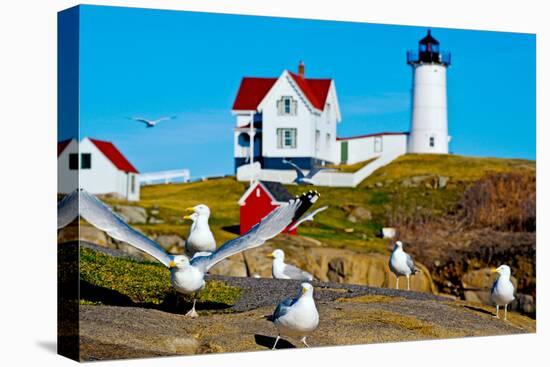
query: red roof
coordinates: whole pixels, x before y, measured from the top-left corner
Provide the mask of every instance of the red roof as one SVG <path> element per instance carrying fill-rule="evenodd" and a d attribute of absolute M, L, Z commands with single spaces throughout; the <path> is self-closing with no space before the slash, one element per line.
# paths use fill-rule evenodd
<path fill-rule="evenodd" d="M 278 79 L 276 78 L 258 78 L 246 77 L 242 79 L 237 96 L 233 105 L 233 110 L 256 110 L 257 107 Z"/>
<path fill-rule="evenodd" d="M 240 86 L 233 106 L 233 110 L 256 110 L 258 106 L 277 80 L 277 78 L 260 78 L 244 77 Z M 292 78 L 313 106 L 322 111 L 324 108 L 326 100 L 332 80 L 330 79 L 316 79 L 304 78 L 296 74 L 289 72 Z"/>
<path fill-rule="evenodd" d="M 59 157 L 61 154 L 70 143 L 73 140 L 71 139 L 66 139 L 68 140 L 59 141 L 57 144 L 57 156 Z"/>
<path fill-rule="evenodd" d="M 110 142 L 93 139 L 89 138 L 89 139 L 109 160 L 119 169 L 126 172 L 138 173 L 137 169 L 133 166 L 115 146 L 115 145 Z"/>
<path fill-rule="evenodd" d="M 347 140 L 364 138 L 377 136 L 390 135 L 407 135 L 410 133 L 406 132 L 384 132 L 380 133 L 375 133 L 363 135 L 347 137 L 338 137 L 335 139 L 340 140 Z"/>

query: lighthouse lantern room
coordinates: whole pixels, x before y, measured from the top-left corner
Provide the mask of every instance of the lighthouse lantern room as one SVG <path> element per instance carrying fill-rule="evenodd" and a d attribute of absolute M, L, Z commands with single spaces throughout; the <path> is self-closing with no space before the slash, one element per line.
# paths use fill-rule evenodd
<path fill-rule="evenodd" d="M 418 51 L 407 51 L 407 63 L 413 68 L 412 109 L 411 128 L 408 143 L 408 153 L 431 153 L 448 154 L 450 137 L 448 133 L 446 78 L 446 70 L 450 63 L 450 53 L 440 52 L 439 43 L 432 35 L 429 29 L 427 35 L 419 41 Z"/>

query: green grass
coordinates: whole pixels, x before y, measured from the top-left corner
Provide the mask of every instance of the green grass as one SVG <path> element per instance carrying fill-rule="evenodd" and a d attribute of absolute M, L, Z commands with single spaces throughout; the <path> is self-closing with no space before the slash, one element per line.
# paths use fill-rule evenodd
<path fill-rule="evenodd" d="M 299 230 L 300 235 L 320 240 L 325 246 L 354 249 L 359 251 L 387 253 L 387 241 L 375 237 L 381 228 L 388 225 L 397 218 L 413 218 L 420 215 L 427 216 L 442 216 L 454 208 L 465 188 L 473 182 L 491 172 L 535 171 L 535 162 L 527 160 L 467 157 L 454 155 L 420 155 L 413 154 L 403 156 L 386 166 L 379 169 L 355 188 L 314 187 L 321 193 L 321 198 L 315 207 L 329 204 L 329 209 L 318 214 L 313 222 L 304 223 Z M 165 220 L 163 224 L 135 225 L 147 234 L 177 234 L 183 237 L 187 236 L 190 223 L 182 220 L 186 207 L 204 203 L 212 209 L 210 224 L 219 245 L 236 236 L 223 228 L 239 225 L 239 207 L 237 202 L 247 187 L 247 183 L 237 182 L 233 177 L 208 181 L 192 183 L 150 186 L 142 187 L 140 205 L 149 210 L 159 208 L 159 218 Z M 420 185 L 416 187 L 402 187 L 402 181 L 413 176 L 445 176 L 451 178 L 444 189 L 433 189 Z M 372 219 L 353 223 L 347 219 L 346 207 L 364 207 L 372 213 Z M 294 194 L 299 194 L 311 187 L 287 185 L 287 189 Z M 357 164 L 364 165 L 366 161 Z"/>
<path fill-rule="evenodd" d="M 352 164 L 341 164 L 327 165 L 327 167 L 336 169 L 341 172 L 348 173 L 353 173 L 359 170 L 376 159 L 378 158 L 371 158 L 371 159 L 359 162 Z"/>
<path fill-rule="evenodd" d="M 98 289 L 105 289 L 116 292 L 118 299 L 127 299 L 137 305 L 160 305 L 168 299 L 174 297 L 176 293 L 170 282 L 170 273 L 162 264 L 150 262 L 142 262 L 127 258 L 113 257 L 88 248 L 80 248 L 80 280 Z M 241 294 L 242 290 L 228 285 L 220 281 L 208 281 L 204 289 L 197 294 L 197 302 L 232 305 Z M 94 292 L 94 296 L 83 291 L 81 295 L 81 304 L 97 304 L 102 302 L 102 297 L 97 295 L 102 293 Z"/>

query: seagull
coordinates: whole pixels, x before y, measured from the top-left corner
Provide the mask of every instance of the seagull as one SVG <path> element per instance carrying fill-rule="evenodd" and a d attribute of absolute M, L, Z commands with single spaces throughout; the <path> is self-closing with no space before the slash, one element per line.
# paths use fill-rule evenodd
<path fill-rule="evenodd" d="M 389 265 L 390 269 L 396 276 L 396 289 L 399 289 L 399 276 L 406 276 L 407 280 L 407 290 L 410 290 L 410 276 L 415 274 L 421 270 L 417 269 L 410 255 L 403 251 L 403 245 L 401 241 L 397 241 L 395 245 L 389 260 Z"/>
<path fill-rule="evenodd" d="M 329 207 L 327 205 L 312 211 L 297 221 L 290 227 L 289 227 L 288 231 L 292 231 L 298 227 L 301 224 L 306 221 L 312 221 L 314 220 L 314 216 L 320 212 L 325 210 Z"/>
<path fill-rule="evenodd" d="M 273 278 L 278 279 L 290 279 L 306 281 L 313 281 L 313 276 L 309 273 L 298 268 L 292 265 L 284 263 L 284 259 L 285 255 L 283 250 L 277 249 L 267 256 L 273 258 L 272 268 L 272 272 Z"/>
<path fill-rule="evenodd" d="M 159 123 L 163 121 L 174 119 L 177 117 L 175 116 L 166 116 L 154 120 L 150 120 L 142 117 L 132 117 L 129 119 L 143 123 L 144 123 L 146 128 L 150 128 L 154 127 Z"/>
<path fill-rule="evenodd" d="M 321 167 L 315 167 L 310 170 L 306 176 L 300 167 L 291 161 L 284 159 L 281 161 L 286 164 L 290 165 L 296 170 L 297 176 L 294 182 L 299 185 L 314 185 L 313 177 L 321 171 L 325 170 L 329 170 L 329 168 Z"/>
<path fill-rule="evenodd" d="M 130 226 L 98 198 L 84 190 L 80 189 L 74 191 L 58 203 L 58 230 L 74 220 L 79 215 L 90 224 L 107 233 L 110 237 L 127 243 L 147 253 L 155 258 L 169 269 L 171 274 L 171 283 L 177 292 L 185 294 L 194 294 L 205 286 L 204 276 L 212 267 L 224 259 L 240 252 L 260 246 L 283 231 L 293 220 L 298 210 L 307 210 L 320 195 L 316 192 L 311 190 L 275 208 L 258 223 L 243 235 L 226 242 L 213 252 L 198 252 L 191 259 L 184 255 L 170 255 L 158 244 Z M 193 306 L 186 316 L 194 317 L 198 316 L 195 310 L 196 299 L 194 299 Z M 79 212 L 74 210 L 75 206 L 79 207 Z"/>
<path fill-rule="evenodd" d="M 187 253 L 192 256 L 197 252 L 213 252 L 216 248 L 216 242 L 208 223 L 210 213 L 210 209 L 205 204 L 199 204 L 199 205 L 185 209 L 188 211 L 192 211 L 192 214 L 184 217 L 184 219 L 191 219 L 193 222 L 190 228 L 189 234 L 185 244 L 185 248 Z"/>
<path fill-rule="evenodd" d="M 301 283 L 301 293 L 295 298 L 287 298 L 277 305 L 272 317 L 274 323 L 278 330 L 278 335 L 272 348 L 275 349 L 281 335 L 292 337 L 301 337 L 300 341 L 307 347 L 309 347 L 306 341 L 306 337 L 317 328 L 319 321 L 319 315 L 313 297 L 313 286 L 308 283 Z"/>
<path fill-rule="evenodd" d="M 491 298 L 492 302 L 496 305 L 496 313 L 495 317 L 499 319 L 499 306 L 505 306 L 504 319 L 506 322 L 507 318 L 507 312 L 508 304 L 512 302 L 515 299 L 514 294 L 514 286 L 510 280 L 511 272 L 511 268 L 507 265 L 502 265 L 497 268 L 492 270 L 493 273 L 498 273 L 499 275 L 497 279 L 494 283 L 491 292 Z"/>

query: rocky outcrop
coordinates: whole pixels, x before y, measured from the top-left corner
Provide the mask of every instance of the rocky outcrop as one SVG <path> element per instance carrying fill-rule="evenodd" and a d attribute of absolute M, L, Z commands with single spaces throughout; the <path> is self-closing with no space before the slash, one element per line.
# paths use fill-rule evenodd
<path fill-rule="evenodd" d="M 118 205 L 114 205 L 113 210 L 124 220 L 128 223 L 133 224 L 143 224 L 147 223 L 147 217 L 148 219 L 146 209 L 138 206 Z"/>
<path fill-rule="evenodd" d="M 95 305 L 80 305 L 80 344 L 82 360 L 96 360 L 177 355 L 268 350 L 273 346 L 277 332 L 273 324 L 267 318 L 281 298 L 295 293 L 297 282 L 267 279 L 234 278 L 235 283 L 227 277 L 223 280 L 235 286 L 243 286 L 244 292 L 242 297 L 247 299 L 241 312 L 207 310 L 199 303 L 198 312 L 202 315 L 196 319 L 185 318 L 181 313 L 185 312 L 189 305 L 174 313 L 144 308 Z M 429 339 L 528 333 L 535 331 L 535 321 L 511 312 L 508 323 L 494 318 L 491 313 L 491 309 L 462 302 L 452 302 L 419 293 L 341 285 L 334 288 L 329 284 L 316 283 L 315 297 L 320 316 L 320 325 L 307 340 L 311 347 L 316 347 L 421 340 Z M 278 349 L 286 348 L 303 347 L 299 340 L 284 337 L 278 344 Z"/>

